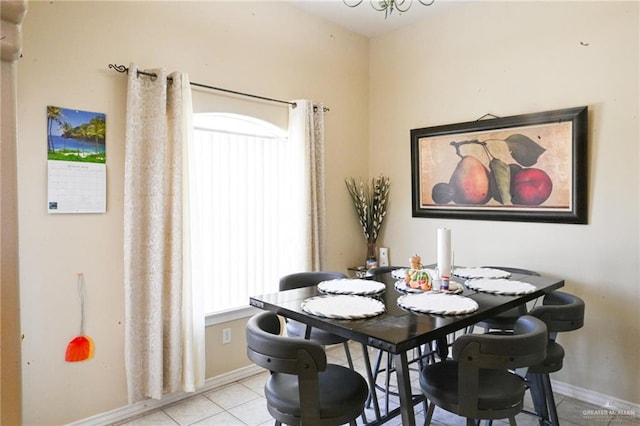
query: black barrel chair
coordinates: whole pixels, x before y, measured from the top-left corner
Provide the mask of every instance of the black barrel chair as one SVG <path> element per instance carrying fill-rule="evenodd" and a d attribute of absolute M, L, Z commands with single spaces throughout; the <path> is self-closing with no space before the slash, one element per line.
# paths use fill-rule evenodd
<path fill-rule="evenodd" d="M 357 417 L 362 414 L 368 394 L 368 386 L 365 380 L 359 373 L 340 365 L 328 364 L 324 348 L 314 341 L 280 336 L 281 324 L 279 317 L 271 312 L 262 312 L 252 317 L 246 325 L 247 353 L 250 360 L 259 366 L 268 369 L 271 373 L 265 384 L 264 388 L 268 411 L 276 420 L 275 424 L 327 426 L 348 423 L 355 426 Z"/>
<path fill-rule="evenodd" d="M 556 291 L 545 296 L 543 300 L 543 305 L 533 308 L 529 314 L 538 318 L 546 324 L 548 332 L 547 351 L 546 358 L 540 363 L 533 365 L 528 369 L 526 377 L 529 384 L 534 407 L 542 425 L 546 423 L 557 426 L 559 422 L 553 392 L 551 385 L 549 374 L 560 370 L 563 366 L 565 352 L 562 346 L 555 341 L 559 332 L 573 331 L 582 327 L 584 323 L 585 303 L 581 298 L 561 291 Z"/>
<path fill-rule="evenodd" d="M 291 319 L 286 318 L 286 328 L 288 337 L 308 338 L 323 346 L 338 344 L 342 344 L 345 351 L 349 367 L 353 369 L 353 362 L 347 339 L 317 328 L 311 328 L 310 334 L 306 336 L 307 325 Z M 347 278 L 345 274 L 334 272 L 327 272 L 318 271 L 314 272 L 302 272 L 286 275 L 280 278 L 279 285 L 279 291 L 314 286 L 324 281 Z"/>
<path fill-rule="evenodd" d="M 426 416 L 425 425 L 429 425 L 436 406 L 456 414 L 467 418 L 467 425 L 475 425 L 475 419 L 483 419 L 490 420 L 508 418 L 511 425 L 515 425 L 515 417 L 522 409 L 526 387 L 524 379 L 510 371 L 515 369 L 537 364 L 545 360 L 547 343 L 547 328 L 542 321 L 534 317 L 526 315 L 520 317 L 514 325 L 513 333 L 504 335 L 488 334 L 465 334 L 455 340 L 452 347 L 452 359 L 425 366 L 421 372 L 419 379 L 421 388 L 427 399 Z"/>

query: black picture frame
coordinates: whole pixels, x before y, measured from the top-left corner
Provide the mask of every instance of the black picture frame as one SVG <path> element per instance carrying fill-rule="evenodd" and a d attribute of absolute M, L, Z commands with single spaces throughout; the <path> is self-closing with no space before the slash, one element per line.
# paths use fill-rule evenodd
<path fill-rule="evenodd" d="M 412 217 L 583 224 L 587 224 L 588 116 L 587 105 L 573 108 L 414 129 L 411 133 Z"/>

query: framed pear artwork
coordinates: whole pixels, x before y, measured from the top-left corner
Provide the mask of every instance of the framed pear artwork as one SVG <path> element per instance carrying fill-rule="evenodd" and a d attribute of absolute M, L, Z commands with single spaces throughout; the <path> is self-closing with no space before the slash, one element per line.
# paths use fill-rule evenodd
<path fill-rule="evenodd" d="M 418 217 L 587 224 L 587 106 L 559 110 L 415 129 L 411 131 L 412 215 Z"/>

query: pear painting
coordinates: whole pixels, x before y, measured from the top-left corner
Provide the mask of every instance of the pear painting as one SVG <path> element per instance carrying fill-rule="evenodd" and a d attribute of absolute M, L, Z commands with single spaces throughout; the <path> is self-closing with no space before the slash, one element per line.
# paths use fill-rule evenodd
<path fill-rule="evenodd" d="M 522 134 L 513 134 L 502 140 L 492 139 L 490 142 L 494 144 L 500 142 L 506 144 L 512 163 L 508 164 L 502 159 L 494 155 L 489 147 L 489 141 L 467 140 L 449 142 L 460 159 L 452 171 L 448 182 L 439 182 L 432 186 L 431 196 L 435 204 L 442 205 L 452 203 L 458 205 L 484 205 L 492 199 L 503 205 L 538 206 L 545 202 L 552 193 L 553 183 L 548 173 L 539 168 L 533 167 L 538 161 L 538 159 L 546 150 L 532 139 Z M 487 159 L 488 167 L 477 155 L 463 154 L 464 147 L 469 145 L 478 145 L 482 147 Z"/>
<path fill-rule="evenodd" d="M 495 117 L 485 120 L 486 115 L 474 121 L 411 129 L 411 187 L 412 217 L 563 223 L 587 223 L 588 204 L 587 170 L 588 166 L 588 109 L 587 106 L 506 117 Z"/>

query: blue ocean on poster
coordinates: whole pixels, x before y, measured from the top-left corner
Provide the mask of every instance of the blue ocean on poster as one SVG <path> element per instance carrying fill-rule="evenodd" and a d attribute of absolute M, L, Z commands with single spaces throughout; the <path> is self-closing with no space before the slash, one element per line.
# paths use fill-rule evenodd
<path fill-rule="evenodd" d="M 61 136 L 51 135 L 52 140 L 55 151 L 59 151 L 64 150 L 77 152 L 90 153 L 105 153 L 105 143 L 100 143 L 96 144 L 95 142 L 88 141 L 70 138 L 65 138 Z"/>

